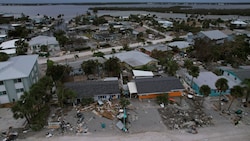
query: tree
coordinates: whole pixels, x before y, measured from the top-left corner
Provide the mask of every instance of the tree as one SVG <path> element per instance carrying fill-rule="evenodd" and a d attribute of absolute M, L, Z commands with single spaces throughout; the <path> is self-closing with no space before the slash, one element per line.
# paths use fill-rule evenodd
<path fill-rule="evenodd" d="M 122 107 L 122 108 L 126 108 L 130 103 L 131 102 L 127 99 L 123 97 L 123 98 L 120 99 L 120 102 L 119 102 Z"/>
<path fill-rule="evenodd" d="M 7 61 L 9 58 L 8 54 L 4 53 L 5 52 L 0 52 L 0 62 Z"/>
<path fill-rule="evenodd" d="M 83 97 L 81 101 L 81 105 L 84 106 L 90 105 L 90 104 L 94 103 L 94 99 L 92 98 L 87 98 Z"/>
<path fill-rule="evenodd" d="M 247 104 L 248 102 L 248 101 L 250 93 L 250 79 L 245 79 L 242 83 L 244 86 L 244 90 L 246 93 L 246 97 L 245 95 L 246 101 Z"/>
<path fill-rule="evenodd" d="M 162 104 L 162 102 L 165 106 L 166 105 L 169 103 L 168 94 L 166 93 L 167 94 L 160 95 L 156 97 L 156 100 L 158 104 Z"/>
<path fill-rule="evenodd" d="M 188 69 L 188 74 L 192 76 L 191 84 L 190 85 L 192 89 L 193 81 L 194 76 L 196 79 L 199 75 L 200 71 L 198 66 L 191 66 L 189 70 Z"/>
<path fill-rule="evenodd" d="M 104 53 L 99 51 L 100 52 L 95 52 L 93 53 L 93 57 L 102 57 L 103 58 L 105 54 Z"/>
<path fill-rule="evenodd" d="M 120 61 L 117 57 L 112 57 L 108 59 L 104 64 L 104 68 L 107 72 L 109 76 L 119 76 L 121 70 Z"/>
<path fill-rule="evenodd" d="M 193 66 L 193 62 L 191 60 L 187 59 L 185 60 L 184 61 L 184 67 L 188 69 L 188 70 Z"/>
<path fill-rule="evenodd" d="M 89 61 L 84 61 L 81 65 L 82 68 L 84 72 L 87 76 L 87 78 L 90 74 L 94 74 L 97 73 L 98 70 L 100 65 L 98 61 L 96 60 L 87 60 Z"/>
<path fill-rule="evenodd" d="M 56 39 L 59 43 L 61 47 L 63 47 L 68 43 L 69 39 L 65 34 L 67 34 L 62 30 L 56 30 L 58 31 L 54 32 L 54 37 L 55 35 Z"/>
<path fill-rule="evenodd" d="M 54 81 L 62 81 L 65 77 L 66 76 L 68 75 L 71 69 L 69 66 L 59 65 L 60 64 L 55 65 L 53 61 L 49 60 L 47 62 L 47 67 L 46 74 L 47 76 L 51 76 Z"/>
<path fill-rule="evenodd" d="M 230 106 L 229 104 L 228 111 L 229 111 L 232 104 L 235 99 L 243 96 L 243 88 L 240 86 L 237 85 L 235 86 L 232 88 L 231 87 L 231 92 L 230 93 L 233 98 L 231 101 Z"/>
<path fill-rule="evenodd" d="M 207 98 L 211 92 L 211 88 L 207 85 L 202 85 L 200 88 L 200 94 L 203 95 L 202 106 L 203 104 L 206 96 Z"/>
<path fill-rule="evenodd" d="M 44 126 L 45 122 L 44 118 L 46 120 L 49 112 L 48 108 L 48 104 L 46 104 L 50 101 L 46 99 L 46 95 L 50 94 L 50 91 L 53 84 L 52 80 L 48 77 L 43 77 L 36 83 L 32 85 L 29 92 L 24 92 L 24 93 L 20 98 L 19 100 L 15 102 L 13 107 L 11 109 L 13 113 L 13 117 L 16 119 L 20 118 L 24 118 L 27 120 L 29 127 L 30 125 L 32 129 L 40 129 Z"/>
<path fill-rule="evenodd" d="M 20 26 L 21 27 L 16 27 L 15 30 L 12 30 L 8 31 L 8 37 L 19 38 L 26 38 L 31 31 L 32 30 L 29 30 L 24 27 Z"/>
<path fill-rule="evenodd" d="M 167 72 L 170 76 L 174 76 L 176 73 L 176 72 L 179 68 L 178 63 L 174 60 L 168 60 L 165 67 L 165 72 Z"/>
<path fill-rule="evenodd" d="M 64 107 L 64 105 L 69 103 L 73 103 L 73 101 L 76 97 L 77 96 L 75 92 L 70 89 L 66 88 L 63 84 L 59 82 L 58 84 L 57 82 L 57 90 L 58 102 L 60 106 L 60 107 Z"/>
<path fill-rule="evenodd" d="M 22 39 L 19 39 L 19 40 L 15 42 L 15 46 L 17 47 L 16 50 L 16 54 L 19 55 L 25 55 L 26 51 L 27 53 L 28 47 L 28 43 L 24 42 L 26 41 Z"/>
<path fill-rule="evenodd" d="M 42 52 L 48 52 L 48 46 L 47 45 L 43 45 L 40 47 Z"/>
<path fill-rule="evenodd" d="M 219 110 L 221 110 L 221 98 L 222 92 L 226 92 L 224 91 L 228 90 L 229 86 L 228 85 L 228 80 L 224 78 L 221 78 L 217 80 L 215 84 L 216 87 L 218 91 L 219 89 Z"/>

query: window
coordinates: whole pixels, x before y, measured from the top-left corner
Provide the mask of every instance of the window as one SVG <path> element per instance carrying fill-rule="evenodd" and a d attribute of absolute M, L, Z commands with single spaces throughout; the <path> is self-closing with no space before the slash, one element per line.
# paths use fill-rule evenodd
<path fill-rule="evenodd" d="M 8 93 L 5 91 L 0 91 L 0 95 L 6 95 Z"/>
<path fill-rule="evenodd" d="M 24 92 L 24 89 L 22 88 L 18 89 L 16 89 L 16 91 L 17 93 Z"/>
<path fill-rule="evenodd" d="M 4 82 L 2 81 L 0 81 L 0 85 L 4 85 Z"/>
<path fill-rule="evenodd" d="M 19 83 L 23 81 L 19 78 L 20 79 L 16 79 L 15 78 L 14 83 Z"/>

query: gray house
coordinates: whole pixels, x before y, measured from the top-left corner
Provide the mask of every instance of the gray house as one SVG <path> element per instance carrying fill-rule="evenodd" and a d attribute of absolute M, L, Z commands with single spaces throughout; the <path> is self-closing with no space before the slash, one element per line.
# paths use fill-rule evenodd
<path fill-rule="evenodd" d="M 73 82 L 65 83 L 65 87 L 70 89 L 76 92 L 77 96 L 77 102 L 80 102 L 82 98 L 94 98 L 95 101 L 102 100 L 120 99 L 120 92 L 118 80 L 108 81 L 102 81 L 98 80 L 100 81 L 91 81 Z"/>
<path fill-rule="evenodd" d="M 212 30 L 210 31 L 200 31 L 198 34 L 198 38 L 202 38 L 207 40 L 210 41 L 214 42 L 216 44 L 220 44 L 224 43 L 224 42 L 228 37 L 226 34 L 218 30 Z"/>
<path fill-rule="evenodd" d="M 38 65 L 37 61 L 38 55 L 25 55 L 23 56 L 18 56 L 10 58 L 9 60 L 4 62 L 0 62 L 0 104 L 9 103 L 18 100 L 24 92 L 25 91 L 29 91 L 31 85 L 37 82 L 39 78 L 39 74 Z"/>

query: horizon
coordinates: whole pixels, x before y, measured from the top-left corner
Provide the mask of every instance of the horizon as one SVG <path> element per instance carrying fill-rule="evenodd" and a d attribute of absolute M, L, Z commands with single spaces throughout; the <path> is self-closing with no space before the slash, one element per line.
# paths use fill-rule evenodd
<path fill-rule="evenodd" d="M 54 1 L 48 0 L 42 0 L 44 1 L 38 0 L 7 0 L 9 1 L 4 0 L 0 0 L 0 3 L 3 4 L 23 4 L 30 3 L 28 4 L 37 3 L 121 3 L 125 2 L 132 3 L 141 3 L 145 2 L 154 3 L 160 2 L 173 3 L 250 3 L 250 1 L 248 0 L 237 0 L 239 1 L 231 0 L 154 0 L 135 0 L 137 1 L 129 0 L 118 0 L 120 1 L 114 0 L 78 0 L 70 0 L 72 1 L 66 0 L 52 0 Z"/>

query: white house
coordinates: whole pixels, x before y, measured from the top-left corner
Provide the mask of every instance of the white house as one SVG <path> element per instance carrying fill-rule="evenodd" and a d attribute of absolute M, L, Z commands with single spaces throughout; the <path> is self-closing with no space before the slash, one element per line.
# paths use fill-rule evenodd
<path fill-rule="evenodd" d="M 247 27 L 247 23 L 241 20 L 234 20 L 236 21 L 231 21 L 231 26 L 234 28 L 246 28 Z"/>
<path fill-rule="evenodd" d="M 0 104 L 13 102 L 14 101 L 18 100 L 24 92 L 25 91 L 29 91 L 31 85 L 37 82 L 39 78 L 39 74 L 38 65 L 37 61 L 38 55 L 22 55 L 24 56 L 19 56 L 8 58 L 10 59 L 4 62 L 0 62 Z"/>
<path fill-rule="evenodd" d="M 39 36 L 32 38 L 29 42 L 28 41 L 29 45 L 31 52 L 36 53 L 40 52 L 41 50 L 41 48 L 40 47 L 44 45 L 48 47 L 48 53 L 49 51 L 51 56 L 52 55 L 57 51 L 61 51 L 60 50 L 59 42 L 56 39 L 55 37 L 45 36 Z"/>
<path fill-rule="evenodd" d="M 167 21 L 163 20 L 165 21 L 161 20 L 157 22 L 161 24 L 163 24 L 161 25 L 165 28 L 173 27 L 173 22 Z"/>
<path fill-rule="evenodd" d="M 1 43 L 0 46 L 0 52 L 3 52 L 9 55 L 17 54 L 16 53 L 16 44 L 15 46 L 16 41 L 20 40 L 18 39 L 15 39 L 7 41 Z"/>

